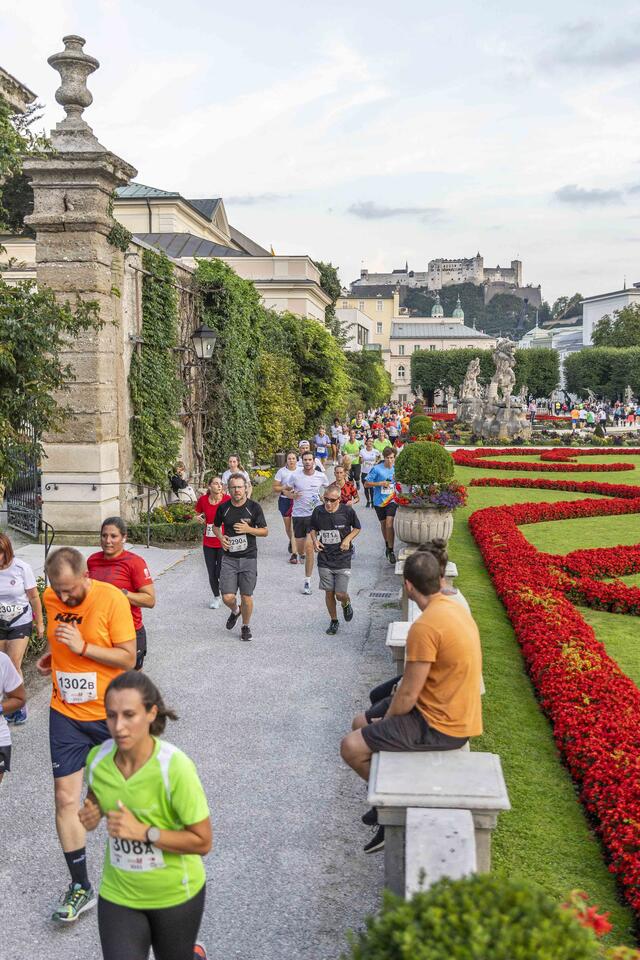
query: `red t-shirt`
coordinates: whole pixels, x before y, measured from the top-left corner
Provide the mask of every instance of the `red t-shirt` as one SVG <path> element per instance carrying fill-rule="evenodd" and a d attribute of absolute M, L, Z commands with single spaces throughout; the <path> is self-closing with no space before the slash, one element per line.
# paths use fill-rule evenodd
<path fill-rule="evenodd" d="M 203 546 L 221 548 L 220 540 L 214 536 L 212 528 L 214 524 L 218 507 L 231 499 L 228 494 L 224 494 L 220 502 L 215 504 L 210 503 L 209 496 L 205 494 L 198 499 L 195 509 L 197 514 L 204 514 L 206 523 L 203 536 Z"/>
<path fill-rule="evenodd" d="M 90 578 L 97 580 L 110 583 L 119 589 L 126 589 L 132 592 L 138 592 L 142 586 L 153 584 L 153 579 L 143 558 L 136 554 L 125 550 L 115 558 L 106 558 L 101 550 L 89 556 L 87 562 Z M 143 625 L 141 608 L 131 603 L 131 612 L 135 629 L 139 630 Z"/>

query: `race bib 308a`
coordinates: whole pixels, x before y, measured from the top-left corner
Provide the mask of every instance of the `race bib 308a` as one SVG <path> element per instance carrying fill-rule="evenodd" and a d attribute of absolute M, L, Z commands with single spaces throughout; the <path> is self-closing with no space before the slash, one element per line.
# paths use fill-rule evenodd
<path fill-rule="evenodd" d="M 165 867 L 163 852 L 148 841 L 128 840 L 119 838 L 109 837 L 109 852 L 111 864 L 118 869 L 128 872 L 145 872 Z"/>

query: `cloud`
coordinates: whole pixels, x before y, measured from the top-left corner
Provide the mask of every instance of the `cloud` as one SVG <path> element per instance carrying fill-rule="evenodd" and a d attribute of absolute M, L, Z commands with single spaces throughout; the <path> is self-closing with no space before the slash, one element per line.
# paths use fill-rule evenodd
<path fill-rule="evenodd" d="M 572 24 L 567 24 L 558 31 L 557 40 L 538 56 L 539 65 L 546 68 L 567 67 L 583 67 L 593 70 L 604 68 L 616 68 L 627 67 L 640 62 L 640 33 L 637 26 L 627 31 L 623 36 L 602 37 L 602 30 L 595 21 L 582 21 Z"/>
<path fill-rule="evenodd" d="M 265 192 L 266 193 L 230 196 L 225 198 L 225 202 L 229 204 L 252 206 L 267 203 L 281 202 L 290 198 L 291 194 L 284 194 Z"/>
<path fill-rule="evenodd" d="M 636 184 L 627 188 L 627 192 L 631 194 L 636 194 L 640 193 L 640 184 Z"/>
<path fill-rule="evenodd" d="M 595 188 L 593 189 L 588 189 L 580 187 L 575 184 L 568 184 L 557 190 L 554 195 L 555 199 L 562 203 L 579 207 L 587 207 L 608 206 L 623 203 L 621 191 L 613 189 L 605 190 Z"/>
<path fill-rule="evenodd" d="M 379 204 L 374 201 L 359 201 L 351 205 L 347 212 L 362 219 L 369 220 L 385 219 L 403 217 L 418 218 L 424 222 L 437 220 L 443 211 L 440 207 L 392 207 Z"/>

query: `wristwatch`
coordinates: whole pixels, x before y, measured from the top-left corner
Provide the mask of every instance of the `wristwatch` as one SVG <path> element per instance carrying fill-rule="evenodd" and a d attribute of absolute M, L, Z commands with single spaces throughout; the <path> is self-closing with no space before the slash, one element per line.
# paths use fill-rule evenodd
<path fill-rule="evenodd" d="M 152 843 L 156 843 L 159 841 L 161 832 L 159 828 L 151 826 L 147 829 L 146 838 L 147 842 Z"/>

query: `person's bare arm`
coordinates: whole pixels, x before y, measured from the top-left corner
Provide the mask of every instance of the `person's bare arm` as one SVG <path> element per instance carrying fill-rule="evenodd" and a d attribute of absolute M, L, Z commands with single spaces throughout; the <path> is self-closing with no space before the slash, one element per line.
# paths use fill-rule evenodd
<path fill-rule="evenodd" d="M 75 654 L 82 655 L 87 659 L 126 670 L 133 669 L 136 659 L 136 641 L 135 636 L 131 640 L 120 643 L 112 647 L 104 647 L 89 643 L 85 646 L 85 642 L 78 628 L 71 624 L 60 624 L 56 627 L 55 634 L 56 640 L 66 645 Z"/>
<path fill-rule="evenodd" d="M 7 691 L 2 701 L 3 715 L 9 715 L 24 707 L 26 700 L 26 691 L 23 683 L 13 690 Z"/>
<path fill-rule="evenodd" d="M 25 590 L 33 612 L 33 617 L 36 627 L 38 637 L 41 638 L 44 636 L 44 623 L 42 605 L 39 593 L 37 587 Z"/>
<path fill-rule="evenodd" d="M 408 714 L 415 706 L 429 674 L 432 662 L 406 662 L 405 671 L 385 717 Z"/>
<path fill-rule="evenodd" d="M 204 856 L 210 851 L 212 844 L 212 832 L 210 818 L 206 819 L 195 824 L 187 825 L 181 830 L 160 830 L 160 838 L 153 844 L 160 849 L 180 854 L 198 854 Z M 140 822 L 121 802 L 118 810 L 107 812 L 107 827 L 109 836 L 130 840 L 146 841 L 146 836 L 149 825 Z"/>
<path fill-rule="evenodd" d="M 132 606 L 147 608 L 153 608 L 156 602 L 155 589 L 153 584 L 142 585 L 136 592 L 122 590 Z"/>

